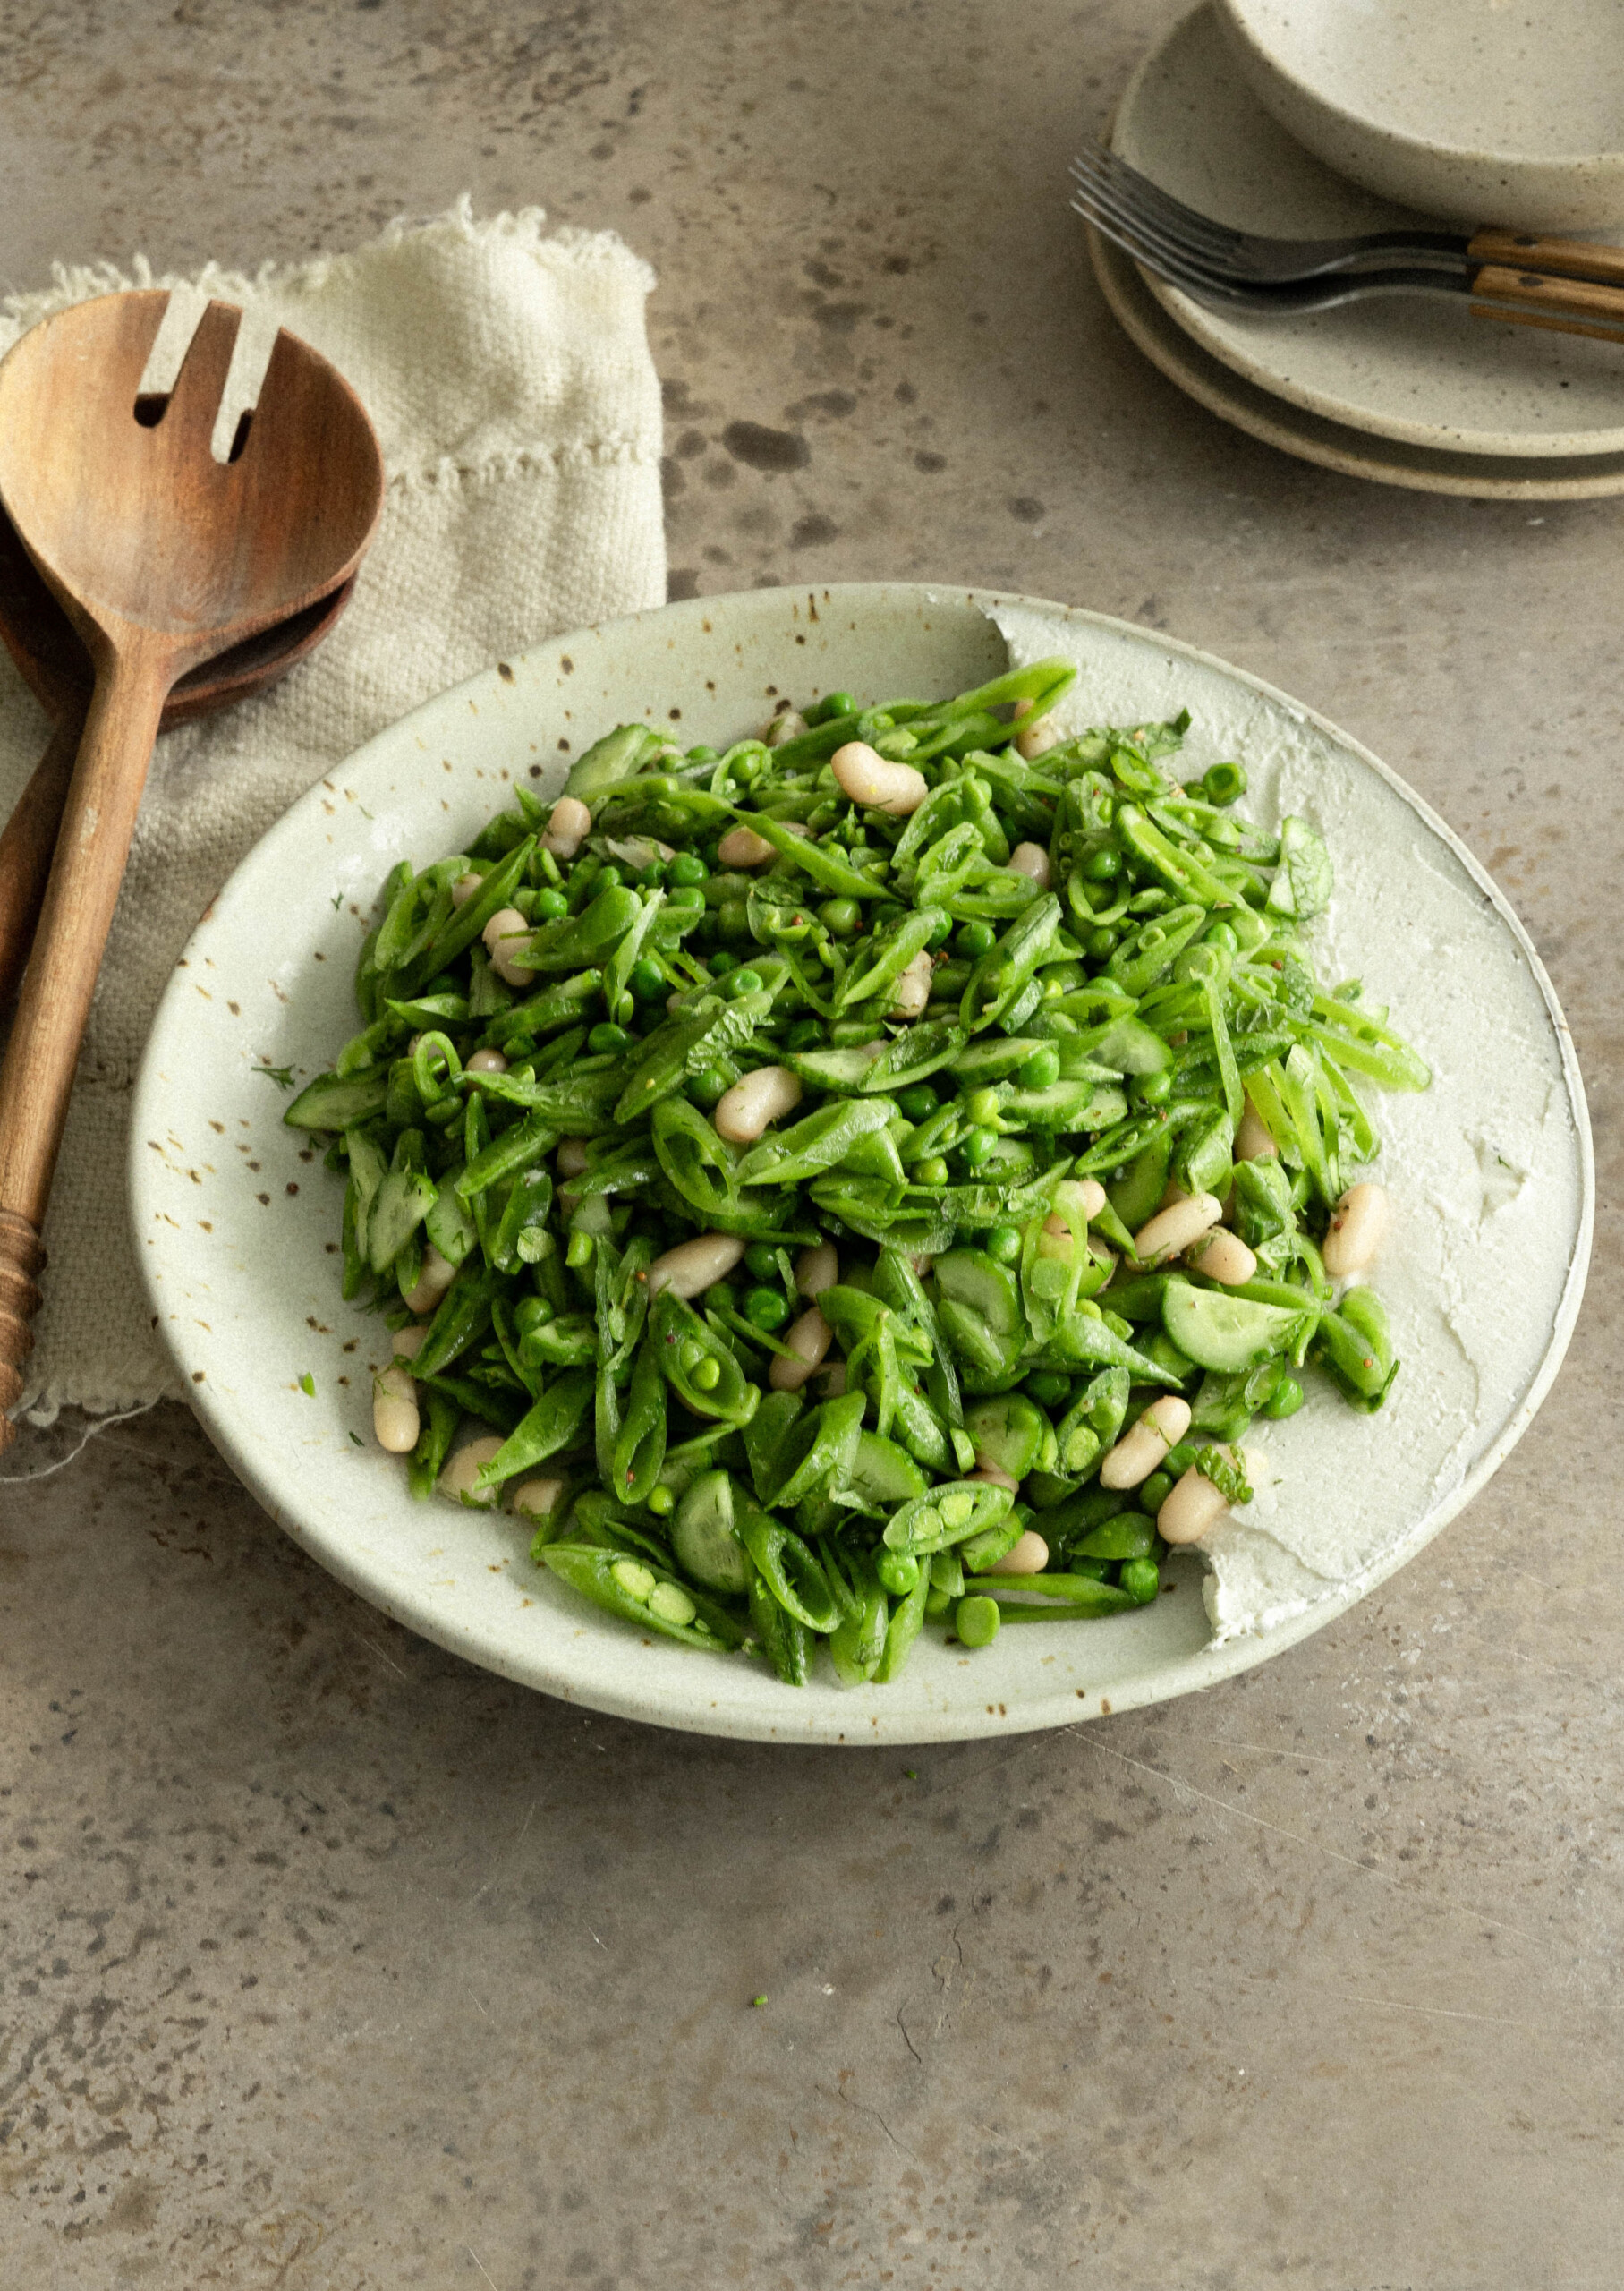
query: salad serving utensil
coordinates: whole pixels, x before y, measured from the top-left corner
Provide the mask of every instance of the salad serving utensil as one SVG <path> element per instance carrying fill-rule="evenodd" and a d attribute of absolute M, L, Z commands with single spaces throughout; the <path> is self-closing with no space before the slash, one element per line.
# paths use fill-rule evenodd
<path fill-rule="evenodd" d="M 95 679 L 90 656 L 66 614 L 25 550 L 10 521 L 0 510 L 0 640 L 53 723 L 47 746 L 0 833 L 0 1009 L 12 1001 L 25 969 L 43 899 L 70 779 Z M 311 606 L 181 677 L 166 700 L 160 729 L 167 731 L 268 690 L 325 639 L 341 617 L 353 588 L 353 578 Z"/>
<path fill-rule="evenodd" d="M 1624 342 L 1624 249 L 1483 227 L 1475 233 L 1395 231 L 1327 239 L 1289 239 L 1245 232 L 1216 221 L 1169 193 L 1113 152 L 1101 149 L 1081 153 L 1072 161 L 1073 209 L 1142 266 L 1194 299 L 1213 306 L 1278 315 L 1312 312 L 1377 293 L 1443 293 L 1467 296 L 1473 316 Z"/>
<path fill-rule="evenodd" d="M 286 332 L 277 334 L 255 411 L 240 425 L 228 459 L 216 460 L 210 445 L 242 312 L 211 302 L 196 330 L 171 395 L 156 405 L 137 394 L 168 298 L 161 289 L 104 296 L 58 313 L 23 336 L 0 364 L 0 504 L 89 651 L 96 676 L 38 929 L 0 1077 L 0 1410 L 20 1398 L 45 1255 L 40 1235 L 78 1055 L 150 757 L 168 696 L 182 677 L 317 604 L 353 575 L 382 510 L 383 469 L 378 440 L 359 398 L 327 361 Z"/>

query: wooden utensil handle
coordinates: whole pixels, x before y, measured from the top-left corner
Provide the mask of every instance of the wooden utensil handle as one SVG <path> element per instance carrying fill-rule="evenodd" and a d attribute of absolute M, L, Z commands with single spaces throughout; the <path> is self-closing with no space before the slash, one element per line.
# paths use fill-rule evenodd
<path fill-rule="evenodd" d="M 1467 250 L 1469 261 L 1517 270 L 1575 277 L 1624 286 L 1624 248 L 1511 232 L 1495 228 L 1483 228 L 1471 238 Z"/>
<path fill-rule="evenodd" d="M 72 774 L 41 917 L 0 1077 L 0 1410 L 16 1404 L 40 1299 L 35 1278 L 45 1262 L 41 1231 L 83 1032 L 120 887 L 150 755 L 175 664 L 168 643 L 133 634 L 99 675 Z M 0 1448 L 14 1436 L 11 1424 L 0 1417 Z"/>
<path fill-rule="evenodd" d="M 84 721 L 83 709 L 73 708 L 58 720 L 39 762 L 0 834 L 0 1009 L 10 1003 L 18 990 L 33 943 Z"/>
<path fill-rule="evenodd" d="M 1624 288 L 1489 266 L 1478 273 L 1472 285 L 1474 315 L 1562 331 L 1586 334 L 1624 344 Z"/>

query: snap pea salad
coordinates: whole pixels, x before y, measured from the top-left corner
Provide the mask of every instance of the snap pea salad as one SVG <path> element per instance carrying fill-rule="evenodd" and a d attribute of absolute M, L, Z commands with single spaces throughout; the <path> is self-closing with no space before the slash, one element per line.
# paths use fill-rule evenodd
<path fill-rule="evenodd" d="M 1225 762 L 1181 784 L 1177 764 L 1188 719 L 1064 736 L 1050 715 L 1076 671 L 1048 660 L 939 703 L 828 695 L 721 752 L 625 724 L 582 755 L 551 807 L 522 788 L 463 853 L 390 874 L 356 975 L 362 1027 L 285 1112 L 344 1175 L 343 1293 L 380 1313 L 398 1348 L 375 1388 L 378 1436 L 404 1454 L 413 1493 L 509 1505 L 535 1529 L 531 1557 L 599 1608 L 688 1648 L 753 1652 L 789 1686 L 806 1682 L 821 1641 L 842 1682 L 891 1680 L 932 1618 L 974 1647 L 1008 1623 L 1111 1616 L 1154 1601 L 1165 1550 L 1251 1496 L 1244 1442 L 1252 1421 L 1332 1400 L 1379 1409 L 1398 1368 L 1380 1300 L 1331 1277 L 1322 1251 L 1345 1204 L 1380 1191 L 1352 1178 L 1378 1151 L 1362 1087 L 1424 1088 L 1429 1072 L 1354 983 L 1318 984 L 1301 930 L 1331 897 L 1331 857 L 1305 819 L 1270 834 L 1241 815 L 1245 769 Z"/>

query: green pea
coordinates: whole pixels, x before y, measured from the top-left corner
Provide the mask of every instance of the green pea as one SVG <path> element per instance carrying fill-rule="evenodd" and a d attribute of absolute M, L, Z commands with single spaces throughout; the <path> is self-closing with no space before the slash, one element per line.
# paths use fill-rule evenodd
<path fill-rule="evenodd" d="M 995 943 L 996 934 L 991 924 L 981 921 L 973 921 L 964 924 L 958 932 L 955 942 L 957 952 L 971 959 L 978 959 L 990 951 Z"/>
<path fill-rule="evenodd" d="M 1196 1460 L 1197 1443 L 1183 1441 L 1169 1449 L 1163 1459 L 1161 1469 L 1175 1480 L 1194 1465 Z"/>
<path fill-rule="evenodd" d="M 1169 1067 L 1154 1072 L 1136 1077 L 1133 1086 L 1134 1094 L 1138 1102 L 1152 1105 L 1163 1103 L 1171 1095 L 1174 1085 L 1173 1072 Z"/>
<path fill-rule="evenodd" d="M 617 999 L 612 1014 L 615 1023 L 624 1029 L 629 1027 L 636 1011 L 635 999 L 629 990 L 623 992 Z"/>
<path fill-rule="evenodd" d="M 817 726 L 858 711 L 858 703 L 851 692 L 837 690 L 814 702 L 803 712 L 808 726 Z"/>
<path fill-rule="evenodd" d="M 705 863 L 696 853 L 684 852 L 677 855 L 669 864 L 669 881 L 677 886 L 689 887 L 701 885 L 707 880 L 710 871 Z"/>
<path fill-rule="evenodd" d="M 568 897 L 561 890 L 544 887 L 534 894 L 533 919 L 539 922 L 562 919 L 569 911 Z"/>
<path fill-rule="evenodd" d="M 964 1109 L 966 1118 L 974 1125 L 989 1128 L 997 1122 L 999 1103 L 997 1088 L 988 1086 L 976 1089 L 965 1098 Z"/>
<path fill-rule="evenodd" d="M 1038 1371 L 1025 1379 L 1023 1388 L 1028 1395 L 1044 1408 L 1050 1410 L 1063 1405 L 1069 1398 L 1070 1387 L 1068 1378 L 1056 1371 Z"/>
<path fill-rule="evenodd" d="M 960 1642 L 970 1648 L 989 1646 L 997 1636 L 1000 1626 L 1000 1618 L 998 1602 L 989 1595 L 974 1595 L 960 1599 L 955 1611 L 955 1629 Z"/>
<path fill-rule="evenodd" d="M 1086 951 L 1091 958 L 1102 959 L 1112 952 L 1118 942 L 1118 932 L 1110 926 L 1097 926 L 1087 933 L 1084 942 Z"/>
<path fill-rule="evenodd" d="M 1145 1557 L 1123 1563 L 1118 1577 L 1119 1588 L 1142 1605 L 1151 1603 L 1157 1596 L 1160 1584 L 1158 1563 L 1152 1558 Z"/>
<path fill-rule="evenodd" d="M 1042 1090 L 1050 1087 L 1059 1078 L 1059 1059 L 1058 1052 L 1051 1047 L 1046 1046 L 1032 1054 L 1017 1070 L 1016 1079 L 1020 1087 L 1030 1090 Z"/>
<path fill-rule="evenodd" d="M 735 941 L 744 941 L 751 937 L 747 906 L 744 900 L 726 900 L 718 910 L 716 918 L 720 935 L 723 939 Z"/>
<path fill-rule="evenodd" d="M 714 1105 L 731 1086 L 729 1077 L 721 1068 L 711 1066 L 703 1069 L 690 1081 L 689 1094 L 695 1103 L 707 1108 Z"/>
<path fill-rule="evenodd" d="M 617 864 L 605 864 L 593 880 L 592 888 L 594 897 L 604 889 L 621 887 L 624 881 L 624 872 Z"/>
<path fill-rule="evenodd" d="M 746 1250 L 744 1261 L 746 1269 L 756 1282 L 763 1282 L 772 1281 L 778 1273 L 777 1252 L 771 1245 L 761 1242 L 752 1243 Z"/>
<path fill-rule="evenodd" d="M 764 983 L 760 973 L 750 967 L 740 967 L 729 977 L 727 991 L 732 996 L 736 997 L 760 991 Z"/>
<path fill-rule="evenodd" d="M 642 870 L 639 878 L 640 885 L 646 888 L 654 888 L 661 886 L 667 881 L 669 863 L 657 856 Z"/>
<path fill-rule="evenodd" d="M 708 745 L 699 744 L 686 752 L 686 761 L 694 763 L 713 763 L 721 761 L 721 752 Z"/>
<path fill-rule="evenodd" d="M 965 1133 L 958 1149 L 966 1169 L 974 1170 L 986 1162 L 993 1152 L 997 1140 L 993 1131 L 984 1127 L 974 1127 Z"/>
<path fill-rule="evenodd" d="M 549 1301 L 540 1296 L 533 1295 L 521 1299 L 514 1309 L 514 1321 L 515 1328 L 521 1336 L 549 1323 L 555 1316 L 555 1308 Z"/>
<path fill-rule="evenodd" d="M 1122 854 L 1114 847 L 1107 846 L 1095 852 L 1084 863 L 1083 873 L 1087 881 L 1104 883 L 1114 881 L 1121 873 L 1124 863 Z"/>
<path fill-rule="evenodd" d="M 718 950 L 709 958 L 707 967 L 713 976 L 720 978 L 739 967 L 740 958 L 725 950 Z"/>
<path fill-rule="evenodd" d="M 1229 924 L 1220 920 L 1210 926 L 1203 935 L 1203 943 L 1233 954 L 1238 950 L 1238 939 L 1234 930 Z"/>
<path fill-rule="evenodd" d="M 1019 1229 L 1011 1225 L 994 1226 L 986 1235 L 982 1243 L 985 1254 L 1000 1265 L 1013 1264 L 1020 1256 L 1022 1239 Z M 1064 1379 L 1059 1379 L 1062 1393 L 1067 1389 Z"/>
<path fill-rule="evenodd" d="M 587 1047 L 591 1055 L 602 1055 L 623 1051 L 629 1046 L 632 1037 L 625 1027 L 617 1024 L 604 1022 L 594 1026 L 588 1035 Z"/>
<path fill-rule="evenodd" d="M 858 903 L 850 898 L 836 897 L 824 901 L 818 910 L 820 919 L 835 938 L 845 939 L 855 935 L 861 924 L 862 916 Z"/>
<path fill-rule="evenodd" d="M 952 919 L 945 913 L 941 913 L 926 942 L 927 950 L 933 950 L 943 945 L 952 933 Z"/>
<path fill-rule="evenodd" d="M 914 1182 L 930 1188 L 940 1188 L 947 1185 L 949 1174 L 947 1162 L 939 1155 L 922 1160 L 913 1167 Z"/>
<path fill-rule="evenodd" d="M 1263 1415 L 1272 1419 L 1285 1418 L 1296 1413 L 1304 1405 L 1305 1394 L 1304 1387 L 1297 1379 L 1284 1376 L 1263 1408 Z"/>
<path fill-rule="evenodd" d="M 722 1372 L 721 1364 L 714 1356 L 706 1355 L 689 1371 L 693 1387 L 701 1392 L 712 1391 L 720 1384 Z"/>
<path fill-rule="evenodd" d="M 789 1307 L 781 1290 L 761 1286 L 749 1291 L 744 1300 L 744 1314 L 752 1325 L 769 1333 L 776 1333 L 789 1318 Z"/>
<path fill-rule="evenodd" d="M 650 1491 L 646 1500 L 648 1510 L 658 1517 L 668 1516 L 674 1510 L 676 1499 L 671 1488 L 662 1484 L 658 1484 Z"/>
<path fill-rule="evenodd" d="M 905 1597 L 917 1586 L 921 1571 L 919 1560 L 911 1554 L 897 1554 L 883 1549 L 876 1563 L 875 1571 L 881 1586 L 895 1596 Z"/>
<path fill-rule="evenodd" d="M 703 890 L 697 885 L 686 884 L 678 886 L 671 891 L 667 903 L 668 909 L 684 912 L 703 911 L 706 904 Z"/>
<path fill-rule="evenodd" d="M 900 1111 L 909 1120 L 915 1123 L 923 1121 L 937 1111 L 940 1102 L 934 1090 L 925 1082 L 913 1086 L 898 1094 L 897 1102 Z"/>
<path fill-rule="evenodd" d="M 1172 1476 L 1164 1469 L 1151 1475 L 1136 1490 L 1136 1499 L 1140 1508 L 1153 1517 L 1171 1492 L 1174 1483 Z"/>
<path fill-rule="evenodd" d="M 1247 776 L 1239 763 L 1226 762 L 1211 766 L 1203 777 L 1202 788 L 1208 801 L 1217 806 L 1226 807 L 1236 802 L 1246 790 Z"/>

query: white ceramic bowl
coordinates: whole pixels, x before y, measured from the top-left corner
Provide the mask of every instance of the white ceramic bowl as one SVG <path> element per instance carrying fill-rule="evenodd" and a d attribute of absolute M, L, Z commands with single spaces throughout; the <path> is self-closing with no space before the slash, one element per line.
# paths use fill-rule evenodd
<path fill-rule="evenodd" d="M 1385 197 L 1469 227 L 1487 224 L 1535 231 L 1602 230 L 1624 219 L 1624 13 L 1613 0 L 1216 0 L 1254 91 L 1277 121 L 1326 165 Z"/>
<path fill-rule="evenodd" d="M 545 1691 L 625 1716 L 717 1734 L 803 1742 L 900 1744 L 1051 1726 L 1199 1689 L 1254 1665 L 1329 1621 L 1422 1546 L 1482 1486 L 1530 1419 L 1560 1359 L 1583 1290 L 1593 1185 L 1584 1103 L 1570 1044 L 1538 960 L 1507 905 L 1444 826 L 1366 751 L 1252 677 L 1156 634 L 1053 604 L 897 583 L 701 599 L 551 640 L 429 702 L 325 777 L 266 835 L 212 904 L 183 955 L 154 1025 L 132 1108 L 130 1180 L 133 1229 L 154 1313 L 205 1429 L 273 1518 L 331 1571 L 387 1613 L 472 1660 Z M 829 691 L 947 695 L 1001 671 L 1008 654 L 993 614 L 1027 660 L 1062 651 L 1080 664 L 1076 719 L 1130 725 L 1192 709 L 1187 768 L 1239 754 L 1253 771 L 1254 814 L 1309 811 L 1324 821 L 1347 866 L 1346 928 L 1325 950 L 1338 978 L 1355 967 L 1440 1069 L 1434 1090 L 1381 1103 L 1392 1152 L 1420 1195 L 1466 1182 L 1464 1291 L 1435 1280 L 1406 1303 L 1400 1263 L 1382 1273 L 1411 1373 L 1379 1419 L 1342 1408 L 1329 1395 L 1268 1432 L 1296 1501 L 1276 1526 L 1316 1534 L 1339 1504 L 1362 1556 L 1292 1576 L 1297 1594 L 1264 1629 L 1215 1640 L 1193 1558 L 1176 1564 L 1174 1595 L 1106 1622 L 1012 1630 L 975 1655 L 927 1632 L 896 1683 L 845 1691 L 827 1674 L 793 1691 L 746 1658 L 693 1654 L 599 1614 L 529 1562 L 523 1527 L 506 1515 L 411 1500 L 402 1466 L 370 1440 L 370 1372 L 388 1357 L 382 1323 L 341 1301 L 336 1253 L 343 1182 L 280 1117 L 288 1101 L 267 1066 L 308 1079 L 353 1030 L 353 967 L 386 874 L 404 856 L 420 866 L 454 848 L 508 799 L 514 781 L 554 792 L 567 756 L 628 718 L 678 724 L 685 740 L 727 738 L 769 717 L 778 699 Z M 1492 1058 L 1442 1055 L 1462 1032 L 1464 995 L 1497 1045 L 1515 1044 L 1535 1102 L 1550 1109 L 1543 1144 L 1507 1126 Z M 1545 1203 L 1492 1211 L 1478 1179 L 1478 1140 L 1494 1141 L 1493 1171 L 1550 1163 Z M 1479 1367 L 1467 1345 L 1475 1317 L 1500 1333 L 1496 1358 Z M 1537 1261 L 1511 1281 L 1501 1250 L 1520 1228 Z M 1327 1457 L 1292 1457 L 1303 1433 L 1330 1441 Z"/>

